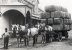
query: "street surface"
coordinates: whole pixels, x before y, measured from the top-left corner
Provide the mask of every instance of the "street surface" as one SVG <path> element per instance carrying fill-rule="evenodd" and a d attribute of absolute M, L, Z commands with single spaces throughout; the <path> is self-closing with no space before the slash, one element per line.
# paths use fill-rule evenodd
<path fill-rule="evenodd" d="M 23 43 L 19 45 L 21 46 L 18 48 L 16 42 L 12 45 L 8 47 L 10 48 L 6 50 L 72 50 L 72 31 L 69 31 L 69 38 L 70 39 L 66 40 L 63 38 L 64 39 L 60 42 L 56 41 L 54 41 L 50 43 L 45 44 L 41 44 L 41 37 L 39 36 L 38 40 L 38 44 L 36 44 L 33 48 L 32 43 L 32 41 L 30 41 L 30 43 L 28 47 L 25 47 Z M 5 49 L 0 49 L 0 50 L 4 50 Z"/>

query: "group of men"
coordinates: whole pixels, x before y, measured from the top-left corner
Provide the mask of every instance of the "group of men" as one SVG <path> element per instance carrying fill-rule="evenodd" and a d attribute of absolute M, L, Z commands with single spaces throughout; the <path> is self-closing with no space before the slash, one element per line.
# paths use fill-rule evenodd
<path fill-rule="evenodd" d="M 41 33 L 42 37 L 42 43 L 45 43 L 49 41 L 49 34 L 51 36 L 52 35 L 53 27 L 50 25 L 46 25 L 45 23 L 41 23 L 40 22 L 39 27 L 40 32 L 38 33 Z"/>
<path fill-rule="evenodd" d="M 36 25 L 39 31 L 39 35 L 41 32 L 42 38 L 42 43 L 48 42 L 48 35 L 51 34 L 53 33 L 50 33 L 54 30 L 53 29 L 51 26 L 47 25 L 44 23 L 37 23 L 39 24 L 35 25 L 36 28 Z M 9 33 L 7 28 L 5 28 L 5 33 L 2 35 L 4 40 L 4 49 L 8 49 L 9 36 Z M 18 28 L 15 29 L 18 29 L 19 27 L 19 26 L 18 24 Z M 25 26 L 28 27 L 28 25 Z M 22 27 L 23 29 L 25 28 L 23 27 Z M 50 34 L 48 34 L 48 33 L 49 33 Z"/>

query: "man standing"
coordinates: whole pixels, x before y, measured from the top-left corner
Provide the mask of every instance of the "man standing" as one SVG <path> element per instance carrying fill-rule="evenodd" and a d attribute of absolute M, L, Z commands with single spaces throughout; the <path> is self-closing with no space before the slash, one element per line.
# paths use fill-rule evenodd
<path fill-rule="evenodd" d="M 5 32 L 2 36 L 4 40 L 4 49 L 8 49 L 9 38 L 9 34 L 7 28 L 5 28 Z"/>
<path fill-rule="evenodd" d="M 42 37 L 42 43 L 45 43 L 46 39 L 45 35 L 46 37 L 45 30 L 45 23 L 43 21 L 40 26 L 40 30 Z"/>
<path fill-rule="evenodd" d="M 50 41 L 49 40 L 49 38 L 51 42 L 52 41 L 53 33 L 52 34 L 53 28 L 51 26 L 47 25 L 45 28 L 46 32 L 46 42 Z"/>

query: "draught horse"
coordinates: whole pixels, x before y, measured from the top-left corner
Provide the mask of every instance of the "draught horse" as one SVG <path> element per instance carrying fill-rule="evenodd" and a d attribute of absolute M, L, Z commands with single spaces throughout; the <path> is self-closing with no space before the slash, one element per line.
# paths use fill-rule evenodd
<path fill-rule="evenodd" d="M 26 28 L 25 26 L 22 26 L 21 30 L 18 35 L 17 38 L 18 46 L 19 48 L 19 38 L 21 43 L 21 40 L 23 37 L 25 45 L 26 46 L 30 45 L 29 44 L 29 40 L 31 36 L 33 39 L 33 47 L 35 45 L 37 40 L 38 34 L 38 29 L 34 27 L 30 28 Z M 24 29 L 24 27 L 25 27 L 25 28 Z"/>

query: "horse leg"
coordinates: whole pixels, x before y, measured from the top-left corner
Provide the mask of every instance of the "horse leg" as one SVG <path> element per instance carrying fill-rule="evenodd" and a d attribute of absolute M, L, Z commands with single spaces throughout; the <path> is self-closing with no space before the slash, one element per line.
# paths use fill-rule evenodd
<path fill-rule="evenodd" d="M 20 36 L 20 44 L 22 39 Z"/>
<path fill-rule="evenodd" d="M 33 36 L 33 47 L 35 44 L 35 40 L 36 42 L 35 36 Z"/>
<path fill-rule="evenodd" d="M 27 36 L 27 46 L 29 46 L 29 36 Z"/>
<path fill-rule="evenodd" d="M 37 42 L 37 36 L 36 38 L 36 44 Z"/>
<path fill-rule="evenodd" d="M 43 33 L 42 36 L 42 43 L 44 43 L 44 38 L 45 38 Z"/>
<path fill-rule="evenodd" d="M 35 37 L 35 43 L 37 43 L 38 34 L 36 34 Z"/>
<path fill-rule="evenodd" d="M 53 40 L 53 35 L 51 31 L 50 33 L 50 42 L 54 41 Z"/>
<path fill-rule="evenodd" d="M 46 35 L 45 40 L 47 44 L 48 42 L 48 32 L 46 31 L 45 37 Z"/>
<path fill-rule="evenodd" d="M 44 33 L 44 44 L 46 41 L 46 37 Z"/>
<path fill-rule="evenodd" d="M 19 46 L 19 38 L 17 38 L 18 48 Z"/>
<path fill-rule="evenodd" d="M 27 45 L 27 41 L 25 36 L 24 40 L 25 46 Z"/>
<path fill-rule="evenodd" d="M 43 44 L 43 35 L 41 31 L 42 41 L 41 41 Z"/>

